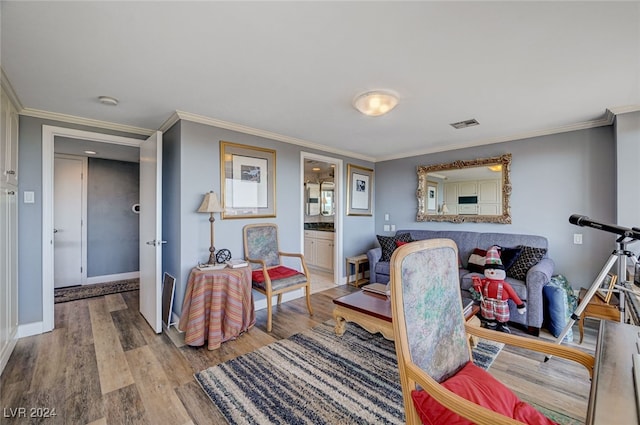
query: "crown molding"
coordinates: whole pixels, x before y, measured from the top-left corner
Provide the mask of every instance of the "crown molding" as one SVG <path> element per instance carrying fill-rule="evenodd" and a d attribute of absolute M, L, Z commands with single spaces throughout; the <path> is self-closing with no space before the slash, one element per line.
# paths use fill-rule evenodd
<path fill-rule="evenodd" d="M 479 146 L 513 141 L 574 131 L 611 125 L 613 122 L 613 115 L 609 116 L 608 109 L 602 118 L 561 126 L 544 129 L 530 131 L 522 133 L 459 143 L 454 145 L 449 145 L 443 146 L 433 149 L 416 151 L 395 155 L 384 156 L 376 158 L 376 162 L 398 159 L 441 152 Z"/>
<path fill-rule="evenodd" d="M 352 152 L 326 146 L 300 139 L 250 127 L 243 125 L 221 120 L 199 115 L 182 111 L 177 111 L 161 126 L 160 131 L 164 131 L 169 128 L 179 120 L 183 120 L 212 126 L 225 129 L 287 143 L 321 151 L 325 153 L 335 154 L 371 162 L 375 162 L 375 158 L 370 156 L 363 155 Z"/>
<path fill-rule="evenodd" d="M 627 105 L 625 106 L 613 107 L 607 109 L 607 116 L 611 121 L 612 124 L 616 116 L 627 113 L 631 113 L 640 111 L 640 105 Z"/>
<path fill-rule="evenodd" d="M 117 131 L 132 134 L 147 136 L 151 135 L 156 131 L 153 130 L 137 127 L 97 120 L 59 113 L 51 112 L 28 108 L 23 108 L 19 113 L 20 115 L 52 120 L 62 122 L 88 126 L 103 129 Z"/>
<path fill-rule="evenodd" d="M 23 109 L 23 107 L 8 78 L 5 73 L 4 69 L 0 66 L 0 84 L 5 93 L 15 108 L 19 111 Z"/>

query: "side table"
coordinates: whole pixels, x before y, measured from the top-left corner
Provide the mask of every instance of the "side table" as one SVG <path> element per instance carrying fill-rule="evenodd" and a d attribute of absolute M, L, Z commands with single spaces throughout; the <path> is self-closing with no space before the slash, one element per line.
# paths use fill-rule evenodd
<path fill-rule="evenodd" d="M 345 270 L 346 272 L 347 284 L 352 284 L 357 287 L 369 281 L 364 276 L 366 271 L 360 267 L 369 262 L 366 254 L 361 254 L 361 255 L 350 257 L 346 257 L 346 266 Z M 350 282 L 351 278 L 351 265 L 354 265 L 355 278 L 354 282 Z M 360 279 L 359 277 L 360 272 L 362 276 Z"/>
<path fill-rule="evenodd" d="M 609 304 L 605 303 L 601 298 L 596 295 L 594 295 L 589 302 L 580 317 L 579 322 L 579 330 L 580 336 L 579 343 L 582 343 L 584 331 L 584 321 L 585 317 L 591 317 L 601 319 L 616 321 L 620 321 L 620 311 L 617 304 L 615 294 L 611 299 Z M 579 294 L 579 303 L 583 300 L 585 295 L 586 295 L 587 289 L 581 287 Z"/>
<path fill-rule="evenodd" d="M 194 267 L 190 273 L 178 329 L 185 332 L 185 344 L 193 346 L 202 346 L 207 340 L 207 349 L 212 350 L 219 348 L 222 342 L 234 339 L 255 325 L 255 315 L 251 284 L 251 267 L 245 267 L 232 269 L 226 268 L 215 270 L 200 270 Z"/>

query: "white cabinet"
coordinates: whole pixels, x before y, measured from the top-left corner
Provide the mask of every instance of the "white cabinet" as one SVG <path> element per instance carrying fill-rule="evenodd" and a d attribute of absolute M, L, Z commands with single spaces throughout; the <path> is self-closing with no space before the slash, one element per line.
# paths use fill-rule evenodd
<path fill-rule="evenodd" d="M 3 90 L 0 95 L 0 121 L 2 130 L 0 133 L 0 179 L 14 185 L 17 185 L 18 173 L 18 114 L 16 109 L 5 94 Z"/>
<path fill-rule="evenodd" d="M 476 196 L 478 193 L 478 186 L 476 181 L 463 181 L 465 182 L 460 182 L 458 183 L 459 189 L 458 188 L 459 194 L 459 196 Z"/>
<path fill-rule="evenodd" d="M 333 271 L 334 232 L 306 230 L 304 234 L 304 252 L 306 264 L 310 267 L 312 267 L 329 271 Z"/>
<path fill-rule="evenodd" d="M 446 183 L 444 186 L 444 201 L 449 207 L 457 204 L 459 195 L 458 192 L 458 183 Z"/>
<path fill-rule="evenodd" d="M 478 197 L 479 215 L 502 215 L 502 208 L 501 185 L 499 180 L 482 180 L 478 182 Z"/>
<path fill-rule="evenodd" d="M 8 98 L 3 89 L 0 93 L 0 130 L 0 274 L 0 374 L 4 368 L 9 358 L 17 340 L 18 320 L 18 241 L 17 237 L 18 219 L 18 198 L 17 175 L 18 147 L 18 116 L 17 111 Z"/>

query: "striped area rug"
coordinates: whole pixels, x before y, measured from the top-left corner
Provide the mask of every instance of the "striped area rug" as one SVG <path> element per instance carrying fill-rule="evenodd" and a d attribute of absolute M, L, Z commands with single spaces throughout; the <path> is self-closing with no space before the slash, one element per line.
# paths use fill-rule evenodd
<path fill-rule="evenodd" d="M 377 334 L 372 334 L 351 323 L 342 337 L 334 335 L 334 321 L 329 321 L 310 330 L 276 342 L 250 353 L 195 374 L 197 381 L 230 424 L 404 424 L 404 412 L 394 343 Z M 475 363 L 487 369 L 504 345 L 481 340 L 473 351 Z"/>

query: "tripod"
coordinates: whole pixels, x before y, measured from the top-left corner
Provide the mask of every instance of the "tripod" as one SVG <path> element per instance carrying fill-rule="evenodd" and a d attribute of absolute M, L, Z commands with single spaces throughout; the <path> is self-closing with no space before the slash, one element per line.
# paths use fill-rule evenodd
<path fill-rule="evenodd" d="M 557 343 L 561 343 L 566 335 L 572 327 L 576 320 L 578 320 L 597 291 L 601 286 L 609 271 L 616 261 L 618 262 L 618 275 L 620 279 L 620 285 L 615 285 L 620 289 L 619 296 L 619 300 L 620 318 L 621 322 L 626 323 L 625 296 L 627 289 L 626 273 L 627 267 L 627 259 L 630 259 L 633 265 L 637 264 L 637 259 L 633 252 L 627 250 L 627 244 L 636 241 L 636 238 L 623 235 L 616 240 L 618 247 L 611 254 L 609 258 L 586 293 L 583 299 L 571 316 L 571 319 L 557 338 Z"/>

